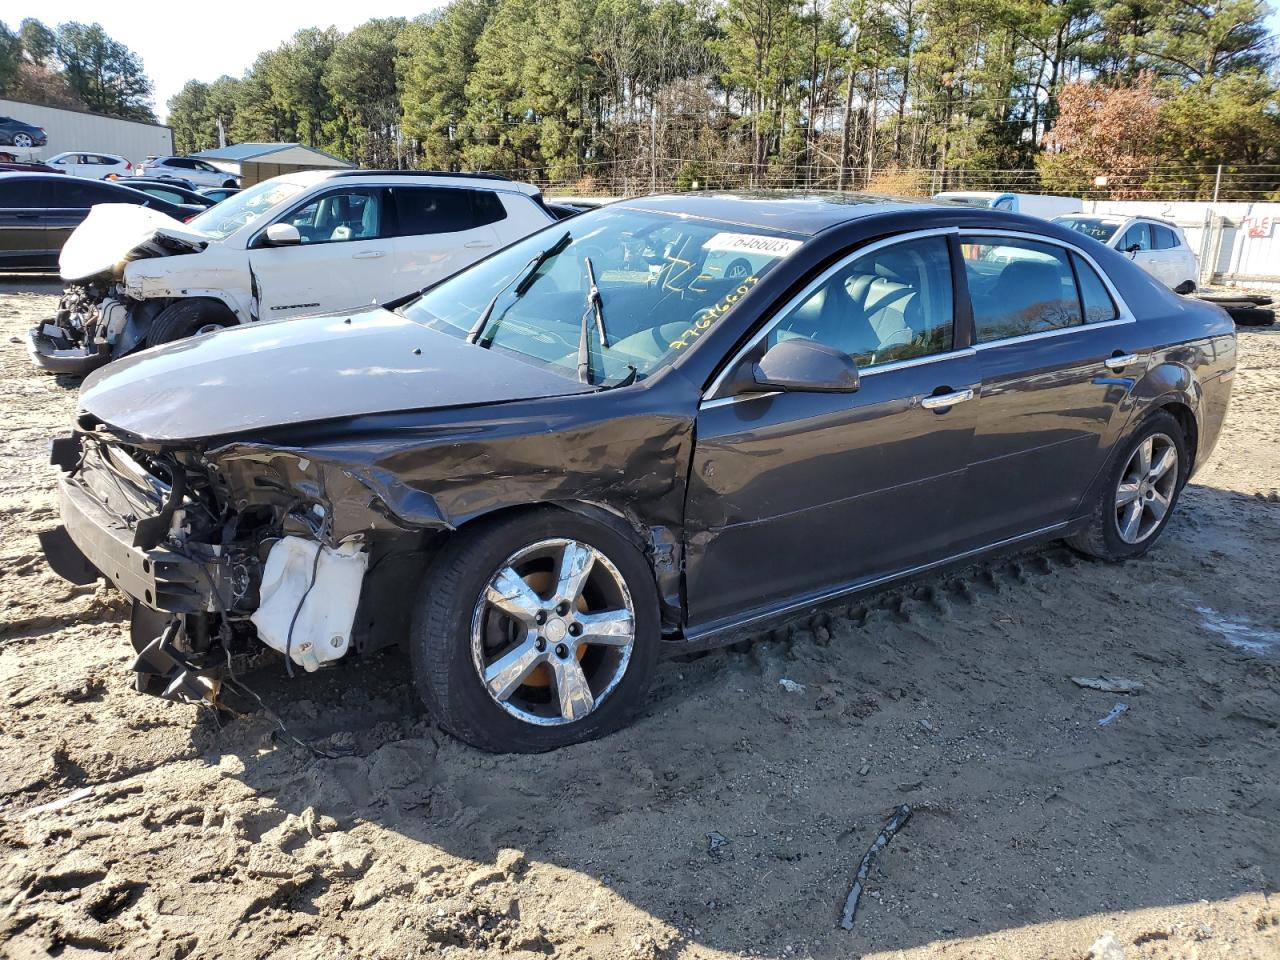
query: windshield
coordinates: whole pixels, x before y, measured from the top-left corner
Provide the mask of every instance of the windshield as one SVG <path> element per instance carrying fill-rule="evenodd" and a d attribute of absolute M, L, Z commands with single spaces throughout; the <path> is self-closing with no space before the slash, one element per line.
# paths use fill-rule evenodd
<path fill-rule="evenodd" d="M 216 239 L 222 239 L 256 220 L 275 206 L 295 196 L 305 189 L 304 185 L 272 178 L 241 191 L 201 213 L 189 222 L 190 226 Z"/>
<path fill-rule="evenodd" d="M 1094 218 L 1059 217 L 1054 222 L 1068 229 L 1084 234 L 1104 243 L 1112 238 L 1120 225 L 1120 221 L 1106 221 Z"/>
<path fill-rule="evenodd" d="M 614 384 L 648 376 L 688 349 L 778 263 L 802 244 L 800 240 L 776 231 L 646 211 L 609 207 L 588 212 L 545 229 L 438 285 L 400 310 L 405 316 L 430 327 L 544 364 L 570 377 L 578 377 L 583 322 L 589 324 L 588 351 L 593 383 Z M 606 334 L 599 338 L 589 275 L 594 274 L 599 294 L 599 318 Z"/>

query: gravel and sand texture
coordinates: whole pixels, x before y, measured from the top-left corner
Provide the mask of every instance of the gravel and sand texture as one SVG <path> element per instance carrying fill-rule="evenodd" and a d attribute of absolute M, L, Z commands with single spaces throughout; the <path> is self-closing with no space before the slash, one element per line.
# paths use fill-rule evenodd
<path fill-rule="evenodd" d="M 1186 492 L 1162 541 L 1147 557 L 1120 567 L 1086 560 L 1055 544 L 833 607 L 735 648 L 661 666 L 653 695 L 631 728 L 600 741 L 538 756 L 486 756 L 440 733 L 418 709 L 403 655 L 395 650 L 289 680 L 278 662 L 247 678 L 271 709 L 220 723 L 212 712 L 133 693 L 125 600 L 107 586 L 72 588 L 45 567 L 35 535 L 58 521 L 47 439 L 67 427 L 76 402 L 74 384 L 34 373 L 20 341 L 24 329 L 54 307 L 56 282 L 0 277 L 0 877 L 0 955 L 11 957 L 248 958 L 572 957 L 585 958 L 1218 958 L 1276 960 L 1280 953 L 1280 329 L 1242 330 L 1235 393 L 1222 441 Z M 837 926 L 855 873 L 882 828 L 904 803 L 914 812 L 870 868 L 852 931 Z M 1071 677 L 1138 681 L 1141 691 L 1118 693 L 1078 686 Z"/>

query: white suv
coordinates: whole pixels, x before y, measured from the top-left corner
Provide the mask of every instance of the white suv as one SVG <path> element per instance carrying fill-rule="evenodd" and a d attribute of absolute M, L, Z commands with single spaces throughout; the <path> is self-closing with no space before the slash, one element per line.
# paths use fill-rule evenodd
<path fill-rule="evenodd" d="M 59 259 L 62 277 L 70 283 L 56 316 L 30 331 L 27 344 L 34 363 L 49 372 L 82 373 L 130 351 L 235 324 L 354 309 L 405 297 L 456 272 L 496 250 L 554 222 L 536 187 L 484 174 L 442 174 L 399 171 L 309 171 L 274 178 L 237 193 L 184 224 L 145 208 L 113 204 L 96 206 L 68 240 Z"/>
<path fill-rule="evenodd" d="M 1193 293 L 1197 286 L 1199 273 L 1198 257 L 1191 249 L 1181 228 L 1170 222 L 1155 218 L 1100 214 L 1071 214 L 1054 218 L 1053 222 L 1089 236 L 1129 256 L 1148 273 L 1178 293 L 1183 294 Z"/>
<path fill-rule="evenodd" d="M 240 185 L 238 177 L 219 169 L 206 161 L 188 157 L 164 157 L 150 158 L 137 166 L 136 175 L 154 178 L 174 178 L 188 181 L 195 187 L 236 187 Z"/>
<path fill-rule="evenodd" d="M 132 164 L 128 159 L 120 156 L 97 153 L 66 152 L 55 155 L 44 162 L 56 167 L 71 175 L 92 179 L 105 179 L 113 175 L 120 177 L 129 176 L 132 172 Z"/>

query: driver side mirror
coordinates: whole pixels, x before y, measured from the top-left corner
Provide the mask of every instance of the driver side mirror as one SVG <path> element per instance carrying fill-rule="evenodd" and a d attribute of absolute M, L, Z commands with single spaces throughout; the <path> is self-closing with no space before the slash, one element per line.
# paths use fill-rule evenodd
<path fill-rule="evenodd" d="M 756 362 L 746 361 L 734 379 L 735 394 L 767 391 L 844 393 L 857 391 L 860 385 L 859 373 L 851 356 L 837 349 L 815 341 L 799 337 L 778 342 Z"/>
<path fill-rule="evenodd" d="M 1141 250 L 1141 245 L 1137 243 L 1133 243 L 1124 250 L 1131 255 L 1135 254 Z"/>
<path fill-rule="evenodd" d="M 288 246 L 301 244 L 301 234 L 295 225 L 283 223 L 275 223 L 267 227 L 263 245 L 270 246 Z"/>

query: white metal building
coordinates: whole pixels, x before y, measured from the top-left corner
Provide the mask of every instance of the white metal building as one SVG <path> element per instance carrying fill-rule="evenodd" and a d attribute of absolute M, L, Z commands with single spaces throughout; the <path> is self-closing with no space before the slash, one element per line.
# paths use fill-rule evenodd
<path fill-rule="evenodd" d="M 150 156 L 171 155 L 174 148 L 172 129 L 167 126 L 117 118 L 84 111 L 53 107 L 0 98 L 0 116 L 7 116 L 45 128 L 49 143 L 23 151 L 15 147 L 0 147 L 24 159 L 42 160 L 62 152 L 73 151 L 96 152 L 121 156 L 136 164 Z"/>

